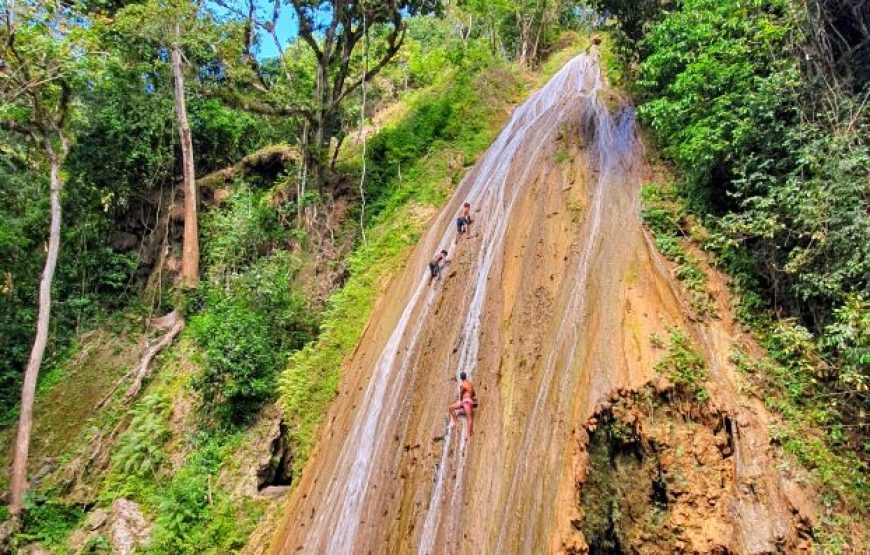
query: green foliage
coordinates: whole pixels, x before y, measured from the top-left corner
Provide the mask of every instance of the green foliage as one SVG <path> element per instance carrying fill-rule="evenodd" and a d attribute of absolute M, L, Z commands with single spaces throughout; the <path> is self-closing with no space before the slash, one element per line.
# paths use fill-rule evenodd
<path fill-rule="evenodd" d="M 436 189 L 417 191 L 403 185 L 415 179 L 414 172 L 421 169 L 416 164 L 430 153 L 453 147 L 469 163 L 489 139 L 488 118 L 479 113 L 485 98 L 502 98 L 516 91 L 517 83 L 507 68 L 502 69 L 497 65 L 475 77 L 468 71 L 448 71 L 432 89 L 422 91 L 413 98 L 408 116 L 381 131 L 369 143 L 368 213 L 372 217 L 390 205 L 399 205 L 412 198 L 419 201 L 434 202 L 440 200 L 443 191 Z M 427 191 L 432 191 L 439 196 L 421 197 Z M 506 87 L 499 92 L 499 86 Z"/>
<path fill-rule="evenodd" d="M 696 257 L 689 253 L 683 243 L 685 241 L 688 215 L 683 204 L 679 200 L 672 186 L 660 186 L 649 184 L 642 188 L 643 208 L 641 215 L 642 219 L 651 230 L 658 250 L 676 264 L 675 275 L 684 285 L 689 295 L 690 303 L 699 316 L 704 317 L 716 314 L 715 302 L 707 287 L 707 276 Z"/>
<path fill-rule="evenodd" d="M 81 17 L 81 20 L 64 19 L 63 32 L 45 34 L 55 26 L 23 25 L 15 41 L 21 48 L 47 49 L 44 59 L 67 76 L 75 101 L 67 124 L 71 147 L 64 166 L 63 217 L 61 248 L 54 286 L 50 339 L 46 354 L 46 367 L 61 357 L 75 334 L 96 326 L 108 312 L 135 302 L 142 275 L 137 245 L 122 252 L 113 249 L 112 238 L 122 232 L 142 240 L 153 231 L 155 211 L 167 212 L 160 193 L 171 191 L 180 172 L 171 79 L 160 49 L 137 38 L 138 30 L 122 25 L 106 26 L 103 18 L 89 19 L 72 7 L 68 10 L 44 10 L 44 17 Z M 0 129 L 0 414 L 10 414 L 20 392 L 20 379 L 33 341 L 37 287 L 45 255 L 44 248 L 48 227 L 48 199 L 47 172 L 39 143 L 9 133 Z M 292 126 L 284 122 L 270 122 L 220 103 L 213 97 L 213 75 L 205 69 L 188 77 L 188 107 L 198 173 L 206 173 L 235 162 L 250 151 L 287 133 Z M 210 35 L 197 35 L 188 52 L 190 62 L 211 68 L 230 39 L 226 33 L 217 41 L 213 22 L 207 22 Z M 15 119 L 26 118 L 30 110 L 11 102 L 3 102 L 3 115 L 16 106 Z M 50 100 L 57 100 L 61 80 L 44 79 Z M 17 8 L 39 4 L 19 1 Z M 100 55 L 84 55 L 92 49 Z"/>
<path fill-rule="evenodd" d="M 81 506 L 63 504 L 52 500 L 40 498 L 36 499 L 31 499 L 26 503 L 21 530 L 15 536 L 16 541 L 23 543 L 39 543 L 49 549 L 61 546 L 68 536 L 82 522 L 85 512 Z"/>
<path fill-rule="evenodd" d="M 132 410 L 132 418 L 127 429 L 120 438 L 112 455 L 112 467 L 108 478 L 107 489 L 111 498 L 141 494 L 140 488 L 145 487 L 155 480 L 167 458 L 164 447 L 171 435 L 167 424 L 171 407 L 168 399 L 159 393 L 147 397 Z"/>
<path fill-rule="evenodd" d="M 525 64 L 531 66 L 538 64 L 546 55 L 559 48 L 561 34 L 567 30 L 588 28 L 593 24 L 594 16 L 585 4 L 562 0 L 468 0 L 458 4 L 459 16 L 465 26 L 463 15 L 476 24 L 468 23 L 467 33 L 473 44 L 474 38 L 481 47 L 486 47 L 491 55 L 507 60 L 520 61 L 525 57 Z"/>
<path fill-rule="evenodd" d="M 638 55 L 639 42 L 643 39 L 653 23 L 662 16 L 662 8 L 669 4 L 668 0 L 593 0 L 588 3 L 600 13 L 610 14 L 612 19 L 618 20 L 618 25 L 612 26 L 611 32 L 615 33 L 622 50 L 622 58 L 630 59 Z"/>
<path fill-rule="evenodd" d="M 870 178 L 870 153 L 866 141 L 867 118 L 860 101 L 840 92 L 824 106 L 816 100 L 827 87 L 801 71 L 808 16 L 799 6 L 780 0 L 685 0 L 666 13 L 656 2 L 641 5 L 622 26 L 640 43 L 634 45 L 641 58 L 634 84 L 642 100 L 637 113 L 652 129 L 664 155 L 677 163 L 686 180 L 680 186 L 692 209 L 703 214 L 712 233 L 708 246 L 735 273 L 756 307 L 771 306 L 799 320 L 802 325 L 822 336 L 837 317 L 834 312 L 855 296 L 870 297 L 870 215 L 866 202 L 866 185 Z M 838 365 L 849 365 L 849 382 L 855 382 L 854 364 L 847 362 L 846 343 L 821 339 L 829 357 Z M 619 1 L 601 3 L 620 13 Z"/>
<path fill-rule="evenodd" d="M 207 213 L 202 218 L 204 236 L 208 239 L 205 249 L 205 258 L 207 270 L 210 279 L 220 282 L 240 273 L 269 249 L 279 234 L 277 215 L 276 210 L 268 205 L 266 196 L 240 184 L 229 197 L 227 206 Z"/>
<path fill-rule="evenodd" d="M 820 345 L 825 351 L 832 353 L 840 370 L 838 377 L 844 388 L 858 392 L 867 393 L 870 379 L 867 370 L 870 366 L 870 306 L 862 297 L 855 295 L 847 298 L 845 304 L 834 311 L 834 321 L 825 328 L 825 333 L 820 340 Z"/>
<path fill-rule="evenodd" d="M 866 488 L 859 461 L 841 451 L 850 441 L 849 427 L 843 423 L 843 414 L 855 409 L 854 398 L 862 394 L 861 366 L 851 367 L 836 358 L 840 353 L 849 352 L 859 355 L 865 338 L 862 301 L 857 298 L 838 312 L 837 322 L 818 342 L 806 328 L 793 319 L 773 318 L 759 294 L 758 282 L 753 276 L 744 251 L 738 250 L 718 233 L 702 233 L 690 229 L 716 256 L 716 261 L 730 270 L 730 286 L 739 293 L 738 316 L 741 322 L 755 332 L 770 359 L 755 359 L 739 351 L 732 352 L 732 362 L 749 377 L 752 390 L 773 410 L 782 415 L 784 422 L 772 431 L 773 435 L 802 465 L 811 470 L 821 485 L 826 505 L 831 506 L 836 498 L 845 500 L 860 511 L 867 511 L 866 504 L 857 493 Z M 689 218 L 685 200 L 676 189 L 647 186 L 644 190 L 644 219 L 657 236 L 676 230 L 687 230 Z M 825 383 L 837 375 L 839 382 L 854 392 L 845 394 L 826 395 Z M 825 527 L 825 534 L 838 534 L 847 528 L 833 521 Z M 836 367 L 824 361 L 824 354 L 840 363 Z M 659 244 L 659 248 L 667 254 L 669 249 Z M 818 434 L 808 434 L 806 430 L 819 430 Z M 692 375 L 679 378 L 693 381 Z"/>
<path fill-rule="evenodd" d="M 244 546 L 257 514 L 248 507 L 249 503 L 238 503 L 216 485 L 218 473 L 228 452 L 235 444 L 236 436 L 228 436 L 221 439 L 202 435 L 194 439 L 199 445 L 188 457 L 183 466 L 151 501 L 157 510 L 152 540 L 142 552 L 155 555 L 169 553 L 184 555 L 193 555 L 201 553 L 224 553 L 235 552 Z"/>
<path fill-rule="evenodd" d="M 645 38 L 645 45 L 650 54 L 641 64 L 637 87 L 649 99 L 639 108 L 638 115 L 651 124 L 667 155 L 678 161 L 697 185 L 718 187 L 716 172 L 727 172 L 736 153 L 754 148 L 759 140 L 757 122 L 773 117 L 789 98 L 789 87 L 796 84 L 797 74 L 787 57 L 780 61 L 772 58 L 770 53 L 784 50 L 791 29 L 782 16 L 784 4 L 778 0 L 759 3 L 743 0 L 687 0 L 655 26 Z M 722 194 L 714 189 L 710 195 Z"/>
<path fill-rule="evenodd" d="M 408 19 L 407 37 L 403 48 L 402 57 L 408 60 L 407 67 L 407 78 L 418 87 L 423 87 L 435 84 L 445 71 L 450 71 L 455 66 L 458 59 L 467 59 L 474 55 L 475 50 L 470 54 L 464 50 L 450 31 L 450 25 L 447 20 L 431 15 L 423 15 Z M 392 77 L 397 80 L 405 78 L 405 75 L 397 75 Z"/>
<path fill-rule="evenodd" d="M 783 291 L 783 305 L 819 332 L 833 319 L 833 311 L 851 296 L 870 294 L 870 213 L 865 202 L 867 185 L 870 180 L 870 149 L 856 141 L 860 135 L 836 131 L 832 134 L 819 127 L 807 125 L 785 126 L 779 121 L 769 130 L 768 142 L 779 141 L 778 145 L 784 152 L 750 152 L 739 166 L 733 196 L 740 201 L 739 208 L 721 220 L 721 234 L 747 248 L 755 262 L 753 268 L 771 287 Z M 774 155 L 782 169 L 770 165 Z"/>
<path fill-rule="evenodd" d="M 709 398 L 709 392 L 704 388 L 708 375 L 705 363 L 691 341 L 682 330 L 672 327 L 669 331 L 669 342 L 667 354 L 656 364 L 655 368 L 658 372 L 665 373 L 678 390 L 687 392 L 696 400 L 702 402 Z"/>
<path fill-rule="evenodd" d="M 92 537 L 86 542 L 79 555 L 112 555 L 112 548 L 110 542 L 105 536 L 100 534 Z"/>
<path fill-rule="evenodd" d="M 223 424 L 241 424 L 249 421 L 264 401 L 273 398 L 275 391 L 275 376 L 287 353 L 302 346 L 311 337 L 312 323 L 302 292 L 293 289 L 292 280 L 297 264 L 283 251 L 259 261 L 242 275 L 228 278 L 223 282 L 210 283 L 204 287 L 202 311 L 190 318 L 188 328 L 202 350 L 204 367 L 202 372 L 193 382 L 202 395 L 206 412 L 215 415 Z"/>
<path fill-rule="evenodd" d="M 77 115 L 74 90 L 98 76 L 103 56 L 96 52 L 94 34 L 90 29 L 75 24 L 78 13 L 74 10 L 47 10 L 38 2 L 23 1 L 8 5 L 0 31 L 4 38 L 0 43 L 0 57 L 3 61 L 3 77 L 0 82 L 0 205 L 0 338 L 0 413 L 7 412 L 20 388 L 20 376 L 30 351 L 35 325 L 36 289 L 45 258 L 45 245 L 49 231 L 48 182 L 49 161 L 53 156 L 62 162 L 65 155 L 64 140 L 71 137 L 71 123 Z M 47 347 L 47 358 L 50 362 L 55 349 L 64 344 L 70 334 L 62 333 L 59 341 L 54 341 Z M 51 323 L 62 328 L 72 322 L 55 319 Z"/>

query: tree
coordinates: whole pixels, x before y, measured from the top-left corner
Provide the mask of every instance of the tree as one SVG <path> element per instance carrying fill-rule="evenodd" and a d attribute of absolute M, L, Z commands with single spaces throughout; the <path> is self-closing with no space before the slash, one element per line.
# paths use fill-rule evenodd
<path fill-rule="evenodd" d="M 494 55 L 501 55 L 506 42 L 513 47 L 514 57 L 521 65 L 530 66 L 538 62 L 549 35 L 566 11 L 577 7 L 573 3 L 562 0 L 465 0 L 463 4 L 470 14 L 469 22 L 476 18 L 482 27 Z"/>
<path fill-rule="evenodd" d="M 188 120 L 184 73 L 184 56 L 183 47 L 188 34 L 193 35 L 197 33 L 198 8 L 185 0 L 153 0 L 140 4 L 133 4 L 119 11 L 117 21 L 119 26 L 129 34 L 156 45 L 159 50 L 169 48 L 175 108 L 181 150 L 184 205 L 183 203 L 184 223 L 182 258 L 182 284 L 186 287 L 195 287 L 199 281 L 198 197 L 195 176 L 194 154 L 190 126 Z M 170 44 L 166 45 L 166 37 L 171 37 Z"/>
<path fill-rule="evenodd" d="M 0 124 L 8 131 L 19 135 L 42 150 L 49 171 L 50 221 L 45 263 L 39 286 L 36 333 L 24 377 L 17 437 L 15 446 L 10 487 L 10 509 L 15 518 L 20 515 L 27 486 L 27 468 L 36 385 L 48 338 L 51 312 L 51 293 L 60 245 L 61 223 L 61 193 L 64 183 L 61 169 L 69 148 L 68 128 L 75 84 L 87 58 L 87 31 L 74 25 L 74 12 L 67 6 L 27 0 L 5 5 L 0 40 L 0 102 Z"/>
<path fill-rule="evenodd" d="M 514 9 L 517 28 L 519 33 L 516 58 L 520 64 L 528 66 L 537 61 L 539 57 L 539 49 L 543 36 L 558 19 L 563 3 L 559 0 L 521 0 L 516 2 Z"/>
<path fill-rule="evenodd" d="M 180 25 L 176 22 L 174 28 L 174 39 L 171 49 L 171 63 L 173 76 L 175 108 L 182 156 L 184 201 L 184 223 L 182 265 L 182 282 L 187 287 L 195 287 L 199 280 L 199 253 L 198 230 L 198 216 L 197 212 L 198 204 L 192 141 L 187 115 L 182 54 L 180 43 L 181 37 Z"/>
<path fill-rule="evenodd" d="M 305 155 L 305 166 L 315 184 L 321 188 L 329 178 L 327 174 L 333 167 L 336 153 L 346 135 L 341 113 L 342 102 L 366 81 L 371 79 L 389 63 L 400 49 L 405 36 L 404 15 L 436 9 L 437 3 L 430 0 L 383 0 L 379 1 L 317 0 L 289 0 L 288 4 L 299 22 L 298 41 L 307 46 L 315 61 L 313 98 L 307 101 L 289 102 L 274 98 L 266 104 L 248 104 L 249 108 L 277 116 L 301 117 L 304 121 L 301 142 Z M 219 6 L 245 18 L 247 27 L 245 49 L 248 62 L 254 73 L 250 83 L 254 90 L 269 94 L 275 87 L 269 68 L 260 63 L 253 54 L 257 39 L 257 29 L 267 32 L 279 49 L 285 80 L 291 78 L 284 56 L 288 45 L 282 45 L 275 31 L 281 12 L 281 4 L 276 2 L 270 18 L 257 18 L 254 0 L 249 0 L 247 13 L 240 12 L 229 0 L 214 0 Z M 362 40 L 371 33 L 373 28 L 379 28 L 378 40 L 373 41 L 369 62 L 365 68 L 353 54 Z"/>

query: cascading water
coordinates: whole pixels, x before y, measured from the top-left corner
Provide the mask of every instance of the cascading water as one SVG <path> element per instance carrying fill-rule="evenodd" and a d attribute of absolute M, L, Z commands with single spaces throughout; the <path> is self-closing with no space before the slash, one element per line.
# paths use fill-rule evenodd
<path fill-rule="evenodd" d="M 505 258 L 505 234 L 517 210 L 525 210 L 517 202 L 528 190 L 545 160 L 561 125 L 575 121 L 595 138 L 592 149 L 596 153 L 599 178 L 591 193 L 592 213 L 582 231 L 588 235 L 578 262 L 579 279 L 573 280 L 574 290 L 569 299 L 569 309 L 562 317 L 557 334 L 559 346 L 577 339 L 577 328 L 582 320 L 584 284 L 601 217 L 602 189 L 611 181 L 619 153 L 626 145 L 613 145 L 614 137 L 627 141 L 628 118 L 619 126 L 615 126 L 603 101 L 599 98 L 602 86 L 597 56 L 580 55 L 569 62 L 541 89 L 516 110 L 507 126 L 460 186 L 455 202 L 469 201 L 476 209 L 473 227 L 480 237 L 475 243 L 472 276 L 462 291 L 468 300 L 459 334 L 461 349 L 452 372 L 465 371 L 474 379 L 479 352 L 483 315 L 492 280 L 494 263 Z M 346 434 L 331 476 L 320 495 L 310 525 L 301 531 L 300 545 L 308 552 L 351 553 L 360 551 L 359 536 L 368 492 L 372 486 L 374 464 L 390 446 L 388 430 L 381 424 L 395 420 L 401 404 L 394 402 L 394 395 L 405 390 L 417 380 L 409 380 L 409 365 L 418 350 L 422 332 L 440 292 L 421 279 L 411 287 L 408 300 L 377 359 L 358 408 Z M 454 426 L 447 426 L 417 547 L 418 553 L 434 553 L 439 535 L 454 536 L 458 529 L 457 511 L 443 509 L 456 506 L 464 491 L 465 465 L 458 465 L 456 477 L 445 479 L 453 443 L 459 441 L 461 458 L 466 455 L 465 427 L 457 439 Z M 451 204 L 424 240 L 428 252 L 444 248 L 454 251 L 455 243 L 452 226 L 445 225 L 456 209 Z M 558 349 L 551 350 L 531 416 L 540 420 L 544 404 L 556 372 Z M 539 439 L 540 426 L 530 426 L 522 438 L 523 449 Z M 510 487 L 504 519 L 510 519 L 515 486 Z M 560 435 L 553 430 L 550 434 L 551 442 Z M 518 472 L 525 466 L 518 463 Z"/>
<path fill-rule="evenodd" d="M 530 132 L 535 126 L 546 131 L 559 124 L 577 102 L 588 102 L 600 86 L 597 63 L 586 56 L 579 56 L 570 62 L 543 88 L 516 110 L 511 120 L 478 164 L 479 170 L 472 173 L 459 188 L 463 198 L 476 207 L 475 225 L 483 236 L 476 263 L 477 277 L 474 283 L 462 334 L 462 351 L 458 359 L 457 374 L 462 368 L 473 377 L 479 342 L 482 310 L 493 262 L 502 250 L 504 234 L 519 191 L 538 161 L 537 152 L 545 142 L 530 144 Z M 380 356 L 364 397 L 367 402 L 359 409 L 336 467 L 349 469 L 331 482 L 321 509 L 308 532 L 306 548 L 325 549 L 330 553 L 349 553 L 354 551 L 354 539 L 360 520 L 362 502 L 371 474 L 371 465 L 386 439 L 377 433 L 379 420 L 392 418 L 395 405 L 388 402 L 389 391 L 403 390 L 407 363 L 417 344 L 423 324 L 430 314 L 433 301 L 438 292 L 422 279 L 414 291 Z M 433 509 L 427 518 L 420 552 L 428 552 L 438 514 L 442 480 L 437 478 Z M 521 157 L 518 176 L 512 184 L 507 182 L 508 168 L 516 178 L 517 168 L 511 165 L 520 147 L 532 148 L 536 154 Z M 438 242 L 438 249 L 454 247 L 452 229 L 449 225 Z M 453 430 L 448 428 L 444 453 L 449 451 Z M 404 354 L 398 353 L 403 339 Z"/>
<path fill-rule="evenodd" d="M 588 272 L 589 254 L 594 246 L 601 215 L 601 189 L 613 170 L 622 162 L 614 155 L 624 150 L 624 145 L 612 145 L 614 135 L 613 124 L 606 106 L 599 96 L 602 86 L 597 60 L 581 55 L 573 60 L 538 94 L 559 101 L 551 106 L 554 118 L 545 123 L 559 125 L 568 113 L 577 118 L 578 110 L 584 124 L 595 138 L 594 149 L 598 156 L 600 177 L 593 198 L 593 207 L 590 227 L 578 270 L 580 277 Z M 448 505 L 455 505 L 462 496 L 464 466 L 460 465 L 450 492 L 444 493 L 444 472 L 453 434 L 452 426 L 448 426 L 445 443 L 435 480 L 432 497 L 417 552 L 422 555 L 433 553 L 433 545 L 445 497 Z M 465 371 L 472 377 L 479 343 L 481 304 L 484 296 L 492 262 L 492 256 L 482 261 L 472 302 L 463 332 L 463 349 L 456 372 Z M 582 318 L 582 304 L 585 279 L 581 277 L 577 282 L 569 307 L 559 327 L 560 343 L 565 341 L 570 323 L 575 331 L 579 314 Z M 546 367 L 541 392 L 530 417 L 534 419 L 540 417 L 540 404 L 551 384 L 555 361 L 552 357 Z M 504 236 L 503 227 L 508 224 L 515 199 L 514 195 L 507 210 L 496 215 L 495 222 L 500 229 L 499 240 Z M 529 172 L 535 162 L 539 162 L 535 154 L 527 158 L 519 179 L 523 182 L 527 182 Z M 632 142 L 634 137 L 624 132 L 624 128 L 629 128 L 634 120 L 625 119 L 620 128 L 620 139 Z M 523 439 L 523 448 L 529 448 L 529 443 L 535 435 L 531 425 Z M 494 250 L 488 248 L 484 254 L 491 254 Z M 543 144 L 539 142 L 534 148 L 539 149 Z M 461 441 L 465 441 L 464 428 Z M 500 242 L 495 248 L 503 247 Z"/>
<path fill-rule="evenodd" d="M 593 413 L 596 403 L 616 387 L 636 387 L 651 379 L 656 358 L 647 338 L 685 320 L 666 270 L 652 253 L 636 214 L 642 156 L 631 109 L 608 110 L 608 90 L 601 76 L 596 49 L 573 59 L 520 107 L 433 223 L 379 305 L 355 353 L 344 367 L 342 386 L 321 433 L 321 439 L 293 493 L 272 547 L 273 553 L 541 553 L 558 551 L 572 532 L 570 522 L 577 505 L 578 458 L 583 448 L 577 430 Z M 481 406 L 475 412 L 475 436 L 467 437 L 465 424 L 450 425 L 446 410 L 456 397 L 456 374 L 466 371 L 476 386 Z M 443 247 L 454 258 L 443 284 L 429 285 L 425 271 L 428 258 Z M 452 219 L 465 200 L 475 209 L 470 237 L 456 241 Z"/>

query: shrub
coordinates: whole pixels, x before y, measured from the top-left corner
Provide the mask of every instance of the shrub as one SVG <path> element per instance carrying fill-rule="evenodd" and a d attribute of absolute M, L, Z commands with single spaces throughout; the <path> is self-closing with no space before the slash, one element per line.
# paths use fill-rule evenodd
<path fill-rule="evenodd" d="M 202 373 L 194 381 L 194 386 L 202 395 L 206 413 L 216 416 L 221 423 L 235 425 L 247 422 L 264 402 L 275 395 L 275 376 L 290 350 L 297 349 L 312 337 L 314 325 L 302 293 L 293 289 L 292 280 L 297 264 L 285 251 L 259 261 L 241 276 L 229 277 L 222 283 L 211 283 L 203 286 L 204 309 L 190 319 L 189 330 L 204 354 Z"/>
<path fill-rule="evenodd" d="M 24 543 L 40 543 L 45 547 L 49 548 L 61 546 L 67 537 L 81 522 L 85 513 L 84 509 L 78 506 L 65 504 L 45 499 L 31 499 L 27 502 L 23 516 L 21 531 L 16 534 L 16 541 Z"/>
<path fill-rule="evenodd" d="M 158 510 L 154 525 L 153 538 L 144 553 L 160 554 L 197 555 L 201 553 L 226 553 L 235 552 L 245 546 L 255 514 L 251 511 L 244 510 L 225 492 L 216 486 L 218 474 L 228 446 L 232 446 L 234 436 L 225 436 L 221 439 L 201 434 L 195 440 L 199 445 L 189 456 L 184 465 L 161 490 L 154 500 Z"/>
<path fill-rule="evenodd" d="M 163 449 L 171 434 L 167 424 L 171 407 L 167 398 L 159 393 L 147 397 L 133 408 L 130 424 L 118 441 L 117 446 L 112 456 L 112 465 L 107 483 L 108 499 L 123 496 L 136 496 L 146 490 L 154 480 L 168 457 Z"/>
<path fill-rule="evenodd" d="M 704 362 L 691 341 L 682 330 L 671 327 L 668 351 L 664 358 L 656 364 L 655 369 L 659 372 L 665 373 L 678 390 L 684 391 L 690 394 L 698 401 L 705 401 L 709 398 L 709 394 L 705 388 L 708 373 Z"/>
<path fill-rule="evenodd" d="M 870 304 L 861 297 L 855 295 L 848 297 L 844 305 L 834 311 L 834 322 L 826 327 L 824 336 L 820 339 L 820 346 L 834 357 L 840 369 L 838 378 L 845 389 L 866 396 L 870 380 L 870 313 Z"/>
<path fill-rule="evenodd" d="M 865 196 L 870 175 L 870 149 L 867 144 L 867 117 L 860 100 L 835 90 L 835 101 L 819 103 L 819 90 L 831 90 L 803 68 L 809 17 L 802 7 L 784 0 L 685 0 L 666 12 L 655 1 L 642 10 L 629 10 L 634 19 L 624 22 L 641 57 L 635 86 L 642 99 L 637 113 L 651 128 L 664 156 L 676 162 L 685 178 L 680 185 L 691 209 L 706 216 L 706 223 L 715 237 L 720 256 L 739 263 L 740 281 L 755 307 L 771 306 L 813 332 L 821 335 L 839 317 L 834 313 L 854 296 L 870 297 L 870 217 Z M 848 364 L 844 342 L 821 340 L 836 364 Z M 616 11 L 627 9 L 620 0 L 601 0 Z"/>
<path fill-rule="evenodd" d="M 212 281 L 226 279 L 243 271 L 270 249 L 279 229 L 276 211 L 268 205 L 264 194 L 253 191 L 242 183 L 237 185 L 227 201 L 227 206 L 206 213 L 203 217 L 203 231 L 207 239 L 205 243 L 205 258 L 207 269 L 207 274 Z"/>

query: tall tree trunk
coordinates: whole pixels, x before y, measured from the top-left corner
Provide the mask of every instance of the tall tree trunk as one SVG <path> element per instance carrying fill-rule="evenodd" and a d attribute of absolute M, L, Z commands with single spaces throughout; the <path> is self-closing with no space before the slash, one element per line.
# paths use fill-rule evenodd
<path fill-rule="evenodd" d="M 47 256 L 39 287 L 38 314 L 36 334 L 23 382 L 18 430 L 13 461 L 10 489 L 10 511 L 16 519 L 21 513 L 23 506 L 23 498 L 28 488 L 27 475 L 27 465 L 32 426 L 33 408 L 36 385 L 48 338 L 51 302 L 51 288 L 58 257 L 61 226 L 61 209 L 60 194 L 62 186 L 60 167 L 62 162 L 47 135 L 43 137 L 44 147 L 50 163 L 50 227 Z M 61 151 L 65 153 L 66 149 L 64 144 Z"/>
<path fill-rule="evenodd" d="M 520 28 L 520 40 L 518 56 L 518 63 L 522 66 L 529 66 L 529 49 L 531 37 L 531 22 L 527 16 L 518 13 L 517 15 L 519 30 Z"/>
<path fill-rule="evenodd" d="M 325 144 L 325 130 L 327 114 L 327 106 L 330 99 L 329 94 L 330 85 L 329 80 L 329 60 L 324 53 L 324 59 L 319 61 L 316 80 L 316 99 L 317 105 L 314 111 L 313 120 L 308 127 L 309 135 L 307 139 L 307 159 L 308 171 L 321 196 L 323 195 L 324 177 L 323 170 L 325 165 L 324 160 Z"/>
<path fill-rule="evenodd" d="M 199 281 L 198 217 L 197 212 L 198 204 L 191 133 L 187 117 L 184 80 L 181 49 L 178 43 L 180 39 L 180 30 L 177 24 L 175 30 L 175 41 L 171 50 L 171 64 L 174 80 L 174 93 L 175 107 L 179 131 L 182 156 L 184 203 L 183 207 L 184 221 L 182 263 L 182 282 L 185 287 L 195 287 Z"/>

